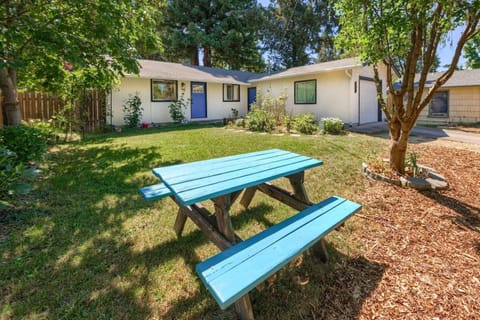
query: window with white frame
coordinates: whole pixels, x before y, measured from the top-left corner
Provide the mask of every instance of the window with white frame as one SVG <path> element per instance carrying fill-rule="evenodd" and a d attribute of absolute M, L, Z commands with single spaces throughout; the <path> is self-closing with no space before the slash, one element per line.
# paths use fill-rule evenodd
<path fill-rule="evenodd" d="M 177 81 L 173 80 L 155 80 L 151 79 L 151 101 L 172 101 L 177 99 Z"/>
<path fill-rule="evenodd" d="M 240 100 L 240 85 L 236 84 L 223 84 L 223 101 L 226 102 L 239 102 Z"/>

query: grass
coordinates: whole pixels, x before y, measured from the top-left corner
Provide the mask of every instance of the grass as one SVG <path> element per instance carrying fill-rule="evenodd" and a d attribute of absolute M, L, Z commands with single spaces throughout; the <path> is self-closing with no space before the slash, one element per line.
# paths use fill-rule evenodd
<path fill-rule="evenodd" d="M 280 148 L 324 160 L 324 166 L 307 171 L 305 184 L 311 200 L 318 201 L 335 194 L 361 202 L 363 182 L 360 172 L 360 163 L 367 158 L 367 154 L 385 146 L 383 140 L 359 135 L 341 136 L 294 137 L 241 133 L 219 127 L 190 125 L 179 128 L 160 128 L 89 137 L 87 141 L 57 146 L 51 151 L 43 165 L 43 176 L 33 196 L 26 201 L 21 209 L 0 213 L 0 319 L 142 319 L 149 318 L 180 319 L 235 319 L 233 310 L 222 313 L 194 273 L 195 264 L 218 252 L 192 223 L 188 221 L 183 237 L 177 239 L 173 230 L 176 208 L 170 198 L 147 204 L 137 193 L 140 187 L 157 182 L 150 170 L 155 167 L 271 148 Z M 348 238 L 353 226 L 348 223 L 343 232 L 334 232 L 327 238 L 333 258 L 326 266 L 307 256 L 281 271 L 274 286 L 261 292 L 252 292 L 254 311 L 258 319 L 276 318 L 289 319 L 306 315 L 312 306 L 320 307 L 317 297 L 326 289 L 322 282 L 328 270 L 344 267 L 348 261 L 355 259 L 355 242 Z M 248 237 L 292 214 L 293 210 L 257 193 L 249 210 L 244 211 L 236 204 L 232 210 L 234 227 L 242 237 Z M 281 179 L 277 183 L 288 188 L 287 180 Z"/>

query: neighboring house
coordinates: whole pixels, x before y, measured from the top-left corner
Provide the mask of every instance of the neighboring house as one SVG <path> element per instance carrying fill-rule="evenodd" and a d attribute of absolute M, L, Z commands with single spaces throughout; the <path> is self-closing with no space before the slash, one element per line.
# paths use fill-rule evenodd
<path fill-rule="evenodd" d="M 434 95 L 428 107 L 425 108 L 420 115 L 416 123 L 425 124 L 439 124 L 462 123 L 480 123 L 480 69 L 473 70 L 467 70 L 455 71 L 452 76 Z M 426 86 L 428 89 L 434 81 L 443 73 L 441 72 L 437 73 L 432 73 L 428 74 Z"/>
<path fill-rule="evenodd" d="M 214 121 L 232 116 L 232 107 L 239 111 L 239 116 L 245 116 L 250 108 L 251 103 L 255 101 L 257 94 L 264 96 L 269 95 L 276 97 L 282 95 L 286 96 L 286 109 L 290 114 L 311 113 L 319 120 L 324 117 L 336 117 L 351 125 L 382 121 L 383 117 L 377 99 L 376 88 L 373 79 L 373 69 L 354 58 L 339 60 L 293 68 L 271 74 L 260 74 L 146 60 L 140 60 L 141 69 L 139 75 L 122 77 L 119 87 L 113 90 L 111 95 L 112 117 L 112 125 L 123 125 L 123 115 L 122 106 L 129 95 L 138 94 L 142 100 L 143 114 L 142 123 L 160 123 L 171 122 L 168 106 L 183 95 L 184 99 L 189 102 L 185 114 L 188 121 Z M 380 68 L 381 78 L 385 80 L 385 68 Z M 383 94 L 386 95 L 386 82 L 382 81 Z"/>

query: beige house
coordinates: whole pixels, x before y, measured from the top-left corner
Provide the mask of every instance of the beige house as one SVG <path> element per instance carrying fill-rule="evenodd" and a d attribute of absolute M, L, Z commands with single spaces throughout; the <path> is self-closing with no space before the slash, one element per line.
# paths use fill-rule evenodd
<path fill-rule="evenodd" d="M 422 124 L 439 124 L 462 123 L 480 123 L 480 69 L 473 70 L 469 70 L 455 71 L 451 78 L 435 94 L 428 107 L 423 110 L 419 117 L 417 123 Z M 443 73 L 439 73 L 432 73 L 427 76 L 427 88 Z"/>
<path fill-rule="evenodd" d="M 245 116 L 258 95 L 286 96 L 286 109 L 290 114 L 311 113 L 319 120 L 324 117 L 338 117 L 347 124 L 354 125 L 382 121 L 383 117 L 376 96 L 376 89 L 373 79 L 373 70 L 355 58 L 350 58 L 293 68 L 270 74 L 260 74 L 146 60 L 140 60 L 141 69 L 139 75 L 127 76 L 121 79 L 119 86 L 112 91 L 110 96 L 111 112 L 111 124 L 122 126 L 124 114 L 121 108 L 130 95 L 138 94 L 142 102 L 143 112 L 142 122 L 150 124 L 171 122 L 168 106 L 175 100 L 182 98 L 187 102 L 186 117 L 187 121 L 215 121 L 232 116 L 232 109 L 237 109 L 239 116 Z M 383 94 L 386 94 L 386 84 L 383 80 Z M 384 80 L 385 70 L 380 70 Z"/>

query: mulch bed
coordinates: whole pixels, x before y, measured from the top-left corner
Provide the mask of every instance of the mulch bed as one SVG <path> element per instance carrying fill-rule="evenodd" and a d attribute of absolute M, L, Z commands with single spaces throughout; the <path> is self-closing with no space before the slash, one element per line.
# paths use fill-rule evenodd
<path fill-rule="evenodd" d="M 349 288 L 353 291 L 360 286 L 362 300 L 357 302 L 356 311 L 342 318 L 353 317 L 363 319 L 478 319 L 480 315 L 480 153 L 476 152 L 433 145 L 411 145 L 411 150 L 421 152 L 419 163 L 432 167 L 445 176 L 450 185 L 449 190 L 421 192 L 390 185 L 384 182 L 365 180 L 366 192 L 358 198 L 362 203 L 365 209 L 358 214 L 356 219 L 364 219 L 355 233 L 358 241 L 362 244 L 361 256 L 368 261 L 367 265 L 381 266 L 381 274 L 374 284 L 365 285 L 365 280 L 359 280 Z M 339 303 L 346 298 L 336 297 Z"/>

